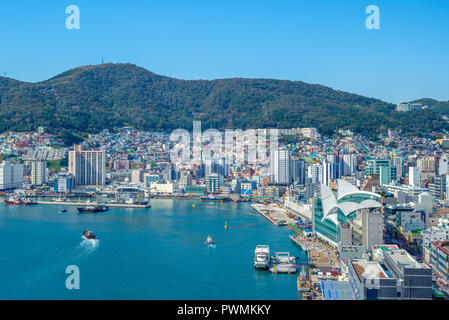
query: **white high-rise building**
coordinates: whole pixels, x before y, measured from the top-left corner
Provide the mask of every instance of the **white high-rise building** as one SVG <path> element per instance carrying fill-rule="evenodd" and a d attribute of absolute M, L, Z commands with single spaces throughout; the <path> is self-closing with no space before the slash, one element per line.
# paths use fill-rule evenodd
<path fill-rule="evenodd" d="M 105 150 L 82 150 L 82 146 L 78 145 L 74 145 L 74 150 L 69 152 L 69 173 L 73 174 L 75 178 L 75 182 L 76 186 L 86 186 L 105 185 Z"/>
<path fill-rule="evenodd" d="M 329 186 L 330 180 L 337 179 L 341 178 L 340 177 L 341 167 L 340 163 L 335 155 L 328 155 L 328 157 L 327 158 L 323 160 L 323 183 L 327 186 Z"/>
<path fill-rule="evenodd" d="M 449 155 L 445 154 L 444 155 L 443 154 L 439 160 L 439 175 L 449 174 L 449 161 L 448 156 Z"/>
<path fill-rule="evenodd" d="M 341 176 L 351 176 L 355 174 L 356 168 L 356 155 L 352 154 L 345 154 L 343 155 L 342 164 L 342 171 Z"/>
<path fill-rule="evenodd" d="M 8 190 L 18 188 L 23 188 L 23 164 L 11 163 L 7 161 L 3 161 L 0 165 L 0 190 Z"/>
<path fill-rule="evenodd" d="M 181 172 L 179 182 L 179 186 L 180 188 L 184 188 L 192 185 L 192 175 L 189 173 L 191 172 Z"/>
<path fill-rule="evenodd" d="M 308 178 L 310 178 L 312 179 L 312 183 L 323 183 L 323 166 L 320 164 L 314 164 L 308 167 Z"/>
<path fill-rule="evenodd" d="M 274 182 L 279 183 L 288 184 L 290 181 L 290 154 L 288 150 L 284 148 L 278 148 L 280 149 L 271 150 L 270 163 L 270 180 Z"/>
<path fill-rule="evenodd" d="M 420 182 L 420 168 L 418 167 L 409 167 L 409 185 L 418 186 Z"/>
<path fill-rule="evenodd" d="M 143 182 L 144 175 L 145 171 L 141 169 L 133 169 L 131 175 L 131 182 L 134 184 L 138 184 L 142 182 Z"/>
<path fill-rule="evenodd" d="M 32 161 L 31 168 L 31 181 L 32 185 L 42 185 L 47 182 L 47 174 L 46 161 Z"/>

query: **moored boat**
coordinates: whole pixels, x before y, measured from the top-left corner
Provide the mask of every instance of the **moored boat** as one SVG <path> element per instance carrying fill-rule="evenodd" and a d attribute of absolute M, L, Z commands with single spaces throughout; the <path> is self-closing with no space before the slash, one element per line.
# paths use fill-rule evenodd
<path fill-rule="evenodd" d="M 12 205 L 35 205 L 36 203 L 29 199 L 23 199 L 20 197 L 10 197 L 9 199 L 5 199 L 4 202 L 5 204 Z"/>
<path fill-rule="evenodd" d="M 104 212 L 108 211 L 108 207 L 104 205 L 90 205 L 83 207 L 79 207 L 77 208 L 79 213 L 93 213 Z"/>
<path fill-rule="evenodd" d="M 268 269 L 270 264 L 270 250 L 268 245 L 258 245 L 255 250 L 254 263 L 254 268 L 259 269 Z"/>

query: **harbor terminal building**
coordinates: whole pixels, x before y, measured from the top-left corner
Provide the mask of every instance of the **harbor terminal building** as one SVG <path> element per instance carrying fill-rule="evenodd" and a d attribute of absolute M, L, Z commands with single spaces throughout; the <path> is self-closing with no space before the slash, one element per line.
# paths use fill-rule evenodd
<path fill-rule="evenodd" d="M 368 252 L 373 245 L 383 244 L 383 217 L 380 210 L 381 204 L 380 200 L 381 196 L 375 193 L 360 190 L 345 180 L 338 179 L 337 182 L 337 193 L 327 186 L 322 184 L 321 187 L 320 197 L 315 198 L 313 202 L 313 221 L 314 233 L 323 241 L 336 248 L 356 246 L 363 245 Z"/>

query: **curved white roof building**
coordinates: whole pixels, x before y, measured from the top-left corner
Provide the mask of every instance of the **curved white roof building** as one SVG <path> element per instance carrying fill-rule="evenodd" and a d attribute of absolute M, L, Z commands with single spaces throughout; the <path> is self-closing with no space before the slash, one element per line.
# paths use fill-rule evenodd
<path fill-rule="evenodd" d="M 321 197 L 314 200 L 314 226 L 316 234 L 324 237 L 334 244 L 338 243 L 340 238 L 341 223 L 351 223 L 356 217 L 357 210 L 364 209 L 373 209 L 381 207 L 380 199 L 381 195 L 371 192 L 361 191 L 346 181 L 342 180 L 337 180 L 337 193 L 333 192 L 327 185 L 321 185 Z"/>

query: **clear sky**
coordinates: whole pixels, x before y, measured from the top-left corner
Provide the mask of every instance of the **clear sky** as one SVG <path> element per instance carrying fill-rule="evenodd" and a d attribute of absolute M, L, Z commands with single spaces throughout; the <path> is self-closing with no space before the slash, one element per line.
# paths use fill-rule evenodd
<path fill-rule="evenodd" d="M 183 79 L 210 79 L 236 77 L 269 78 L 296 80 L 326 85 L 333 88 L 378 98 L 395 103 L 426 97 L 449 101 L 449 1 L 445 0 L 276 0 L 200 0 L 163 0 L 159 1 L 143 0 L 1 0 L 0 7 L 1 45 L 0 50 L 0 73 L 19 80 L 36 82 L 47 79 L 68 69 L 82 65 L 101 63 L 102 58 L 107 62 L 131 62 L 156 73 Z M 368 30 L 365 26 L 365 8 L 372 4 L 380 8 L 380 30 Z M 80 8 L 80 30 L 66 30 L 66 6 L 73 4 Z"/>

